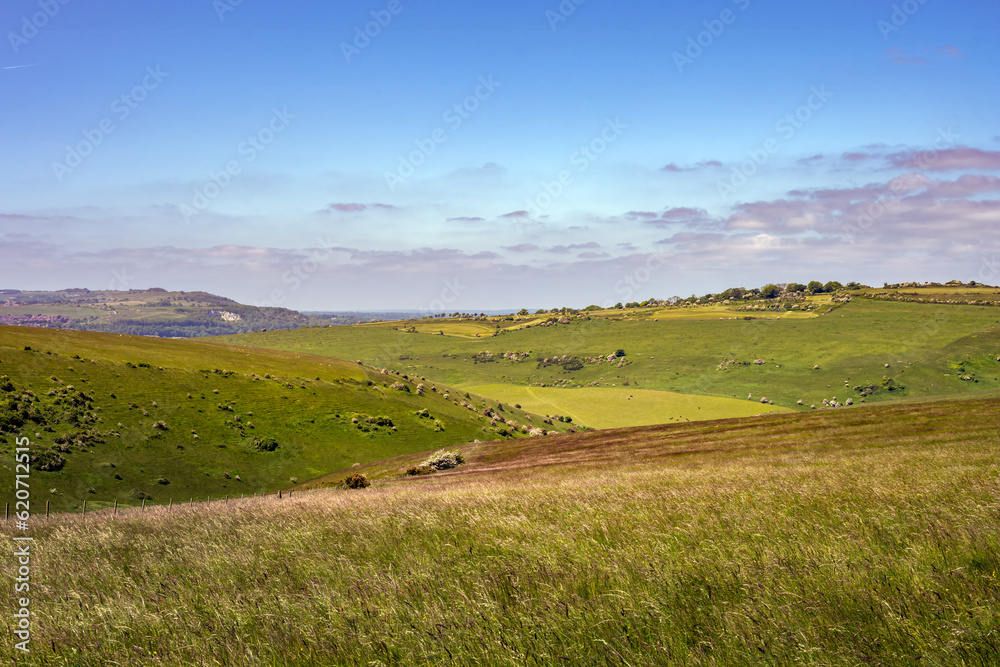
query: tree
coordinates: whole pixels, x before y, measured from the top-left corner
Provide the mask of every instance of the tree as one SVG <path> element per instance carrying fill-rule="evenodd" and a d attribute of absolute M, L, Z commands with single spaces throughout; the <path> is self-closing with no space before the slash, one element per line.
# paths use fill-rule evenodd
<path fill-rule="evenodd" d="M 765 299 L 771 299 L 776 298 L 780 295 L 781 291 L 779 287 L 773 284 L 770 284 L 765 286 L 761 289 L 760 296 Z"/>
<path fill-rule="evenodd" d="M 815 294 L 822 293 L 824 292 L 823 284 L 816 280 L 808 282 L 807 289 Z"/>
<path fill-rule="evenodd" d="M 790 283 L 785 290 L 791 293 L 797 293 L 805 291 L 807 288 L 807 286 L 799 283 Z"/>
<path fill-rule="evenodd" d="M 843 285 L 836 281 L 830 281 L 823 286 L 823 291 L 828 293 L 837 291 L 843 287 Z"/>
<path fill-rule="evenodd" d="M 529 311 L 526 309 L 521 309 L 518 313 L 519 316 L 525 316 L 529 315 Z"/>

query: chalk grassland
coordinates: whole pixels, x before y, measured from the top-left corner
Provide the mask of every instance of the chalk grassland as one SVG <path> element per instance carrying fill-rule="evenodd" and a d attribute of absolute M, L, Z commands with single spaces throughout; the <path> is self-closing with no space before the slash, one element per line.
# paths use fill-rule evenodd
<path fill-rule="evenodd" d="M 80 510 L 85 499 L 91 509 L 114 503 L 137 505 L 143 497 L 154 503 L 267 492 L 357 463 L 459 443 L 503 437 L 488 417 L 458 405 L 463 396 L 433 382 L 384 376 L 350 362 L 303 354 L 257 349 L 240 349 L 201 340 L 171 340 L 35 328 L 0 327 L 0 425 L 0 473 L 13 475 L 14 437 L 29 436 L 34 455 L 65 463 L 44 471 L 41 459 L 35 463 L 33 500 L 40 509 L 48 499 L 52 510 Z M 510 407 L 504 414 L 522 424 L 542 424 L 541 418 Z M 0 502 L 13 502 L 13 486 L 0 487 Z M 278 447 L 262 452 L 257 445 L 273 438 Z M 545 428 L 562 432 L 568 426 L 557 422 Z M 369 423 L 384 416 L 392 423 Z M 417 396 L 418 384 L 425 384 L 423 396 Z M 407 391 L 390 389 L 394 383 Z"/>
<path fill-rule="evenodd" d="M 477 339 L 402 332 L 414 322 L 245 334 L 221 339 L 242 344 L 354 359 L 411 373 L 418 373 L 455 386 L 568 384 L 575 386 L 621 387 L 625 381 L 634 388 L 742 399 L 765 396 L 779 406 L 804 410 L 830 399 L 873 402 L 924 396 L 950 395 L 1000 388 L 1000 311 L 992 307 L 866 301 L 857 299 L 811 319 L 682 319 L 664 320 L 604 318 L 516 330 Z M 572 372 L 557 364 L 539 367 L 538 360 L 563 355 L 591 358 L 610 354 L 624 349 L 630 365 L 588 364 Z M 473 358 L 486 350 L 498 356 L 507 351 L 531 352 L 528 360 L 479 363 Z M 879 384 L 886 378 L 904 389 L 878 390 L 865 397 L 852 388 Z M 439 328 L 448 323 L 425 321 L 416 327 Z M 728 359 L 740 362 L 720 370 L 719 365 Z"/>
<path fill-rule="evenodd" d="M 967 303 L 968 301 L 987 302 L 994 304 L 1000 303 L 1000 289 L 993 287 L 982 287 L 972 288 L 961 286 L 940 286 L 935 287 L 905 288 L 871 288 L 858 291 L 866 296 L 878 298 L 897 298 L 903 300 L 911 300 L 929 302 L 933 300 L 947 304 L 956 303 Z"/>
<path fill-rule="evenodd" d="M 1000 469 L 998 463 L 1000 401 L 982 399 L 635 429 L 466 446 L 469 462 L 452 472 L 377 485 L 364 491 L 324 491 L 275 500 L 96 516 L 35 520 L 31 584 L 32 654 L 17 657 L 22 665 L 526 665 L 794 665 L 992 665 L 1000 662 L 1000 580 Z M 2 569 L 0 589 L 13 590 L 12 569 Z M 10 640 L 0 654 L 13 658 Z"/>
<path fill-rule="evenodd" d="M 572 416 L 574 422 L 600 429 L 690 421 L 743 417 L 772 412 L 790 412 L 790 409 L 744 400 L 625 388 L 590 388 L 568 389 L 549 387 L 520 387 L 509 385 L 470 386 L 468 391 L 500 400 L 507 404 L 520 404 L 524 409 L 536 413 Z"/>

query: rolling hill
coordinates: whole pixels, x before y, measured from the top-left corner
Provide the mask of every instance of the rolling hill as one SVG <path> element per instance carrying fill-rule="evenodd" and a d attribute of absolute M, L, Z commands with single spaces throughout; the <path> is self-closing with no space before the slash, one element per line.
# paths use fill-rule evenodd
<path fill-rule="evenodd" d="M 924 302 L 844 295 L 806 297 L 811 310 L 752 310 L 760 304 L 708 304 L 486 318 L 467 320 L 440 319 L 247 334 L 223 338 L 226 342 L 321 355 L 356 358 L 373 365 L 422 375 L 489 396 L 578 416 L 581 423 L 595 427 L 664 422 L 682 417 L 692 419 L 709 409 L 707 397 L 796 410 L 822 409 L 827 405 L 843 405 L 972 393 L 1000 388 L 1000 311 L 990 305 L 970 305 L 964 302 L 990 303 L 996 288 L 962 288 L 967 299 L 946 303 L 931 300 L 942 288 L 932 288 Z M 686 396 L 686 404 L 675 405 L 677 395 Z M 625 387 L 632 400 L 618 398 Z"/>
<path fill-rule="evenodd" d="M 529 427 L 562 432 L 573 426 L 492 402 L 413 376 L 385 375 L 356 363 L 297 353 L 240 348 L 199 340 L 174 340 L 61 330 L 2 326 L 0 332 L 0 448 L 4 455 L 3 469 L 13 472 L 14 438 L 23 434 L 32 438 L 36 503 L 43 495 L 53 509 L 76 509 L 87 499 L 93 508 L 111 503 L 164 502 L 195 497 L 248 495 L 269 491 L 352 464 L 452 444 L 506 437 L 521 437 Z M 9 488 L 0 497 L 10 501 L 14 491 Z"/>
<path fill-rule="evenodd" d="M 366 490 L 328 490 L 316 479 L 313 493 L 221 503 L 34 519 L 32 557 L 33 652 L 24 664 L 299 665 L 366 664 L 836 665 L 996 664 L 1000 656 L 999 583 L 1000 399 L 994 390 L 977 398 L 669 425 L 464 445 L 465 465 L 427 476 L 399 477 L 427 454 L 415 453 L 354 468 L 380 480 Z M 4 569 L 0 586 L 14 586 L 13 570 Z"/>
<path fill-rule="evenodd" d="M 0 324 L 169 337 L 192 337 L 229 334 L 265 329 L 286 329 L 329 322 L 329 318 L 308 316 L 285 308 L 252 306 L 241 304 L 231 299 L 203 292 L 168 291 L 161 288 L 148 289 L 112 290 L 71 289 L 48 292 L 44 291 L 0 290 Z"/>

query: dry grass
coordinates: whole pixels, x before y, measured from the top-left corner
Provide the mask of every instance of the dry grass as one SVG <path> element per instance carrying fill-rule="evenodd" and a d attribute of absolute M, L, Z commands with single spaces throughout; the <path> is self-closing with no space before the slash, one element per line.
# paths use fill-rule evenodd
<path fill-rule="evenodd" d="M 32 657 L 21 664 L 55 665 L 620 664 L 990 665 L 1000 662 L 998 555 L 1000 548 L 999 401 L 981 400 L 790 416 L 525 440 L 466 448 L 469 463 L 452 471 L 356 491 L 325 491 L 280 502 L 272 500 L 96 517 L 64 517 L 37 525 L 32 604 L 36 613 Z M 11 591 L 9 569 L 0 584 Z"/>

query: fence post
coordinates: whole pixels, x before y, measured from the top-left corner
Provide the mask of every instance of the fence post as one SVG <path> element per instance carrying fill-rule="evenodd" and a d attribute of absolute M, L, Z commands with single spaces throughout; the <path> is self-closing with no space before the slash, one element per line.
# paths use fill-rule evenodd
<path fill-rule="evenodd" d="M 228 504 L 228 493 L 225 497 L 225 499 L 224 504 Z"/>
<path fill-rule="evenodd" d="M 143 497 L 142 502 L 141 511 L 144 511 L 146 502 L 146 499 L 144 498 Z"/>
<path fill-rule="evenodd" d="M 5 503 L 5 521 L 7 521 L 9 517 L 9 503 Z"/>
<path fill-rule="evenodd" d="M 114 510 L 113 514 L 116 516 L 117 515 L 118 507 L 118 500 L 115 500 L 114 503 Z"/>
<path fill-rule="evenodd" d="M 282 492 L 280 489 L 279 492 L 278 498 L 281 499 L 282 497 Z"/>
<path fill-rule="evenodd" d="M 87 500 L 84 500 L 83 503 L 83 516 L 85 516 L 86 512 L 86 510 Z"/>
<path fill-rule="evenodd" d="M 294 491 L 290 490 L 289 495 L 289 499 L 291 499 L 293 494 L 293 492 Z"/>
<path fill-rule="evenodd" d="M 48 500 L 46 500 L 46 506 L 45 515 L 47 519 L 49 516 L 49 507 L 50 501 Z"/>
<path fill-rule="evenodd" d="M 168 504 L 168 509 L 172 507 L 172 498 L 170 498 Z"/>

